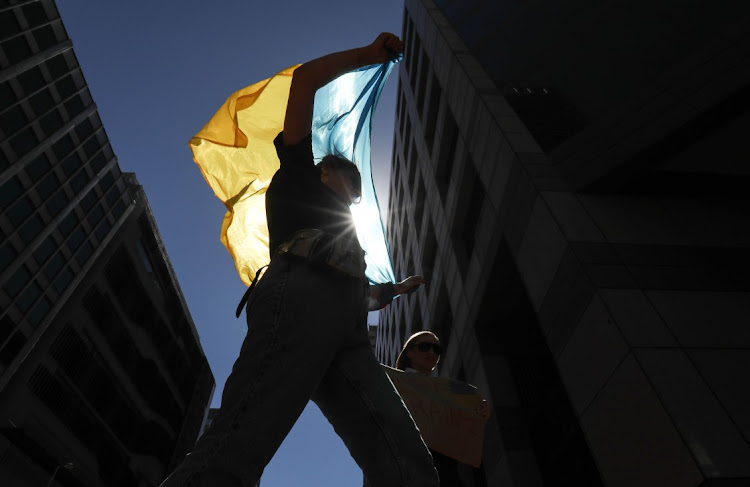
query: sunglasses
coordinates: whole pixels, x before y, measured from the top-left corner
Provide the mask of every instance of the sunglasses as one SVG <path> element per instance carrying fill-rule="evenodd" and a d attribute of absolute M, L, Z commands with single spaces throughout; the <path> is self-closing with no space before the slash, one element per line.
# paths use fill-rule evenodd
<path fill-rule="evenodd" d="M 413 346 L 419 351 L 426 353 L 432 349 L 436 355 L 442 355 L 442 349 L 441 345 L 427 342 L 421 342 Z"/>

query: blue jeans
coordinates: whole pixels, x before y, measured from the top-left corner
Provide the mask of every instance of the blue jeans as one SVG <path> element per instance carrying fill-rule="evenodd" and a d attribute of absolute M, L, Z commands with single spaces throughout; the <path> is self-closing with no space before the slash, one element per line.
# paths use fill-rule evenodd
<path fill-rule="evenodd" d="M 438 486 L 439 482 L 430 454 L 402 400 L 376 360 L 366 333 L 366 281 L 317 268 L 294 256 L 276 256 L 247 303 L 248 333 L 224 389 L 221 409 L 194 449 L 161 487 L 252 487 L 311 398 L 318 405 L 363 471 L 366 485 L 373 487 Z"/>

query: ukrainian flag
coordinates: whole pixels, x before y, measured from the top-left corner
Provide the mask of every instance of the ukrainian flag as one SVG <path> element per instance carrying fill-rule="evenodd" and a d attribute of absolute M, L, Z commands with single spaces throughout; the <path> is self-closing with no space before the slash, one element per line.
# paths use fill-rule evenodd
<path fill-rule="evenodd" d="M 227 209 L 221 228 L 220 239 L 231 255 L 241 280 L 249 286 L 257 270 L 269 262 L 269 243 L 265 209 L 265 192 L 280 164 L 272 141 L 282 130 L 292 76 L 298 65 L 286 69 L 267 79 L 240 90 L 231 95 L 211 119 L 189 142 L 194 158 L 207 182 Z M 362 197 L 360 203 L 351 207 L 360 243 L 366 254 L 367 276 L 372 283 L 395 282 L 383 228 L 380 210 L 372 179 L 370 152 L 372 117 L 384 84 L 397 59 L 381 65 L 368 66 L 343 75 L 316 92 L 312 129 L 313 153 L 316 161 L 329 153 L 341 154 L 356 164 L 362 176 Z"/>

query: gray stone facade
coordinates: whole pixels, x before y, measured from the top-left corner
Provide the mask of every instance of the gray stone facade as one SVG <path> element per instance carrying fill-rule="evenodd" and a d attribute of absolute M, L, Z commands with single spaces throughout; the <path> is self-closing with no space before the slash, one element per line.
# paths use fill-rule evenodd
<path fill-rule="evenodd" d="M 740 485 L 750 482 L 750 260 L 750 205 L 745 136 L 749 126 L 750 38 L 747 33 L 750 10 L 741 3 L 684 6 L 681 2 L 596 4 L 545 2 L 532 5 L 424 0 L 406 0 L 404 27 L 406 57 L 400 67 L 396 130 L 387 234 L 397 275 L 425 274 L 430 282 L 424 291 L 398 300 L 381 315 L 376 351 L 380 359 L 390 366 L 408 335 L 423 328 L 435 331 L 447 347 L 439 373 L 478 385 L 492 403 L 481 481 L 464 472 L 467 481 L 502 486 L 553 485 L 659 486 Z"/>

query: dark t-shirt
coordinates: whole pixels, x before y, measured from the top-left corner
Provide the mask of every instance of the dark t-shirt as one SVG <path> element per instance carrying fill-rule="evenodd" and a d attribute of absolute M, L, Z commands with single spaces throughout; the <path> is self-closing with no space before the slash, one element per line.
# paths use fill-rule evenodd
<path fill-rule="evenodd" d="M 335 236 L 341 236 L 356 242 L 357 236 L 350 209 L 344 200 L 328 187 L 321 182 L 320 174 L 313 161 L 311 134 L 293 146 L 285 146 L 281 132 L 275 139 L 274 143 L 280 160 L 280 167 L 273 177 L 266 194 L 266 210 L 269 235 L 269 248 L 272 257 L 279 245 L 291 238 L 295 232 L 305 229 L 318 229 Z"/>

